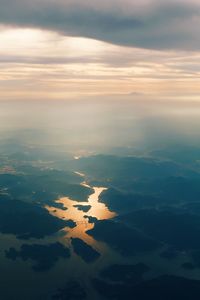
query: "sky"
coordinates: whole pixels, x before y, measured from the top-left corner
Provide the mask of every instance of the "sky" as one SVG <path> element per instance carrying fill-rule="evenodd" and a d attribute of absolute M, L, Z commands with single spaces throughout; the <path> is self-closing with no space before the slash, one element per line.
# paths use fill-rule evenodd
<path fill-rule="evenodd" d="M 142 0 L 138 1 L 134 0 L 83 0 L 0 0 L 0 100 L 15 99 L 25 100 L 58 99 L 71 99 L 103 96 L 112 95 L 126 95 L 134 97 L 140 95 L 144 97 L 172 99 L 198 100 L 200 89 L 200 38 L 199 34 L 200 22 L 200 0 Z"/>

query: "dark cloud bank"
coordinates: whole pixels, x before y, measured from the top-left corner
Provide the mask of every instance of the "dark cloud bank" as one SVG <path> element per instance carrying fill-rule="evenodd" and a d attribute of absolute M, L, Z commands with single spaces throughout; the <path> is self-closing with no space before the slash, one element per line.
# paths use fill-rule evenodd
<path fill-rule="evenodd" d="M 200 24 L 200 5 L 197 1 L 181 0 L 167 1 L 159 0 L 144 0 L 140 1 L 128 0 L 113 0 L 100 2 L 96 0 L 92 1 L 69 0 L 65 1 L 60 0 L 56 1 L 52 0 L 35 0 L 31 1 L 19 0 L 0 0 L 0 24 L 22 27 L 40 28 L 58 32 L 64 35 L 88 37 L 121 45 L 157 49 L 171 49 L 194 50 L 199 50 L 200 46 L 200 41 L 198 29 Z"/>

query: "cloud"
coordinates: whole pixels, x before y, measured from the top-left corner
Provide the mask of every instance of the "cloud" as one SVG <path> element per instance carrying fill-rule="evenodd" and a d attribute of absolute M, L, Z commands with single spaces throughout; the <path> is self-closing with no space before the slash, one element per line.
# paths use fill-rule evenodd
<path fill-rule="evenodd" d="M 193 50 L 200 50 L 200 39 L 199 35 L 200 19 L 200 3 L 196 0 L 175 0 L 171 1 L 157 0 L 108 0 L 110 1 L 87 0 L 83 1 L 79 0 L 33 0 L 32 2 L 23 0 L 0 0 L 0 19 L 2 24 L 10 26 L 38 28 L 54 31 L 67 36 L 76 36 L 87 37 L 120 45 L 151 49 L 170 49 Z"/>

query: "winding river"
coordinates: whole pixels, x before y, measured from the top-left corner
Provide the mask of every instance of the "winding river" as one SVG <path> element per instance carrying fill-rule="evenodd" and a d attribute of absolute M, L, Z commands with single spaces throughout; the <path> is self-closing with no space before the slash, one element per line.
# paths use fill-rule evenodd
<path fill-rule="evenodd" d="M 49 206 L 45 206 L 49 213 L 61 219 L 68 220 L 72 220 L 76 223 L 76 227 L 72 228 L 67 227 L 62 230 L 64 238 L 69 238 L 73 237 L 79 238 L 90 244 L 95 244 L 94 239 L 86 233 L 86 231 L 93 228 L 94 224 L 89 222 L 87 216 L 95 218 L 99 220 L 103 220 L 113 218 L 116 214 L 108 209 L 104 203 L 99 202 L 99 198 L 102 192 L 107 189 L 104 187 L 93 187 L 89 185 L 84 181 L 80 184 L 87 187 L 89 187 L 95 191 L 88 197 L 88 201 L 86 202 L 79 201 L 73 200 L 68 197 L 63 197 L 57 200 L 56 199 L 56 203 L 62 204 L 63 208 L 62 209 L 55 207 Z M 85 212 L 79 209 L 79 206 L 88 206 L 88 210 L 89 211 Z M 85 175 L 76 171 L 76 174 L 84 178 Z"/>

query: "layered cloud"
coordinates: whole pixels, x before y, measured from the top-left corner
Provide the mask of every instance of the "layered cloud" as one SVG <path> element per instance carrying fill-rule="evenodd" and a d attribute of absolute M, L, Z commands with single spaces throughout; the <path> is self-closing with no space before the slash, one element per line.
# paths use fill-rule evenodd
<path fill-rule="evenodd" d="M 190 99 L 197 99 L 200 92 L 200 38 L 199 34 L 200 22 L 200 0 L 194 0 L 90 0 L 0 0 L 0 99 L 59 98 L 63 99 L 77 97 L 120 94 L 125 95 L 149 95 L 154 98 L 171 97 L 180 97 Z"/>
<path fill-rule="evenodd" d="M 131 46 L 150 49 L 170 49 L 193 50 L 200 50 L 200 45 L 199 29 L 200 27 L 200 2 L 197 0 L 175 0 L 171 1 L 157 0 L 100 0 L 102 1 L 94 0 L 39 0 L 28 1 L 26 0 L 0 0 L 0 21 L 3 25 L 44 29 L 54 31 L 66 36 L 76 36 L 87 37 L 112 43 L 125 46 Z"/>
<path fill-rule="evenodd" d="M 198 52 L 174 51 L 162 51 L 120 46 L 85 38 L 69 37 L 64 37 L 54 33 L 45 31 L 29 29 L 11 29 L 0 32 L 0 99 L 31 99 L 48 99 L 50 98 L 61 99 L 113 94 L 131 94 L 133 91 L 133 97 L 140 95 L 148 95 L 153 98 L 174 97 L 178 97 L 197 98 L 200 92 L 200 55 Z"/>

